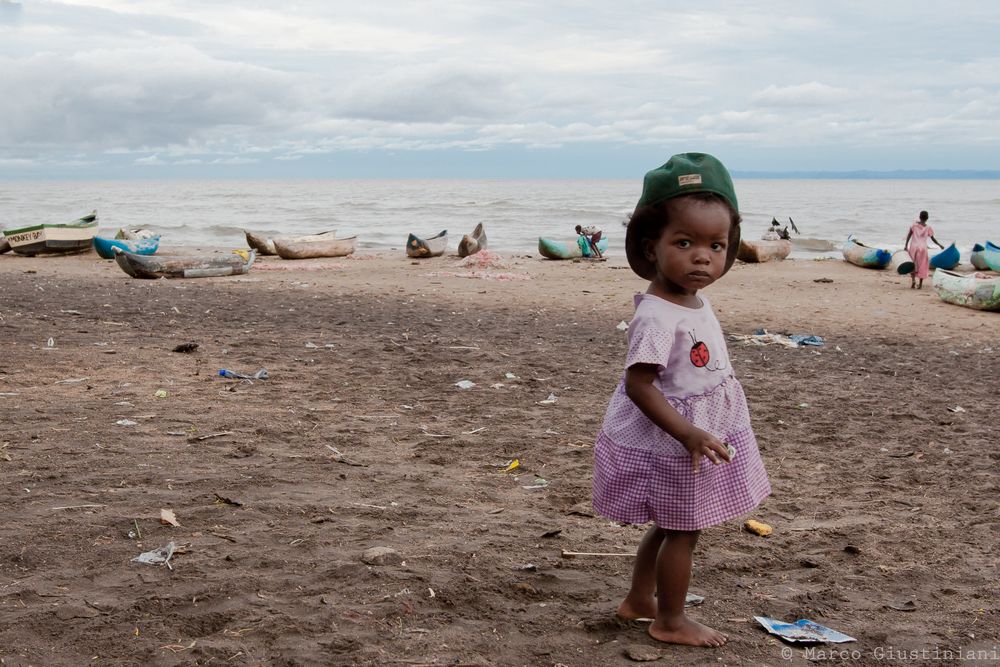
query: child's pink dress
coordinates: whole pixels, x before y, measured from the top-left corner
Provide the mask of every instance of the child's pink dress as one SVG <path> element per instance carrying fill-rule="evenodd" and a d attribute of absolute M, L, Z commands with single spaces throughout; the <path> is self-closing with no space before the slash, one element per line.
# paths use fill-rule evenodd
<path fill-rule="evenodd" d="M 911 238 L 907 247 L 907 251 L 914 263 L 914 277 L 922 279 L 929 277 L 929 258 L 927 241 L 934 235 L 933 230 L 929 225 L 922 224 L 919 222 L 914 222 L 910 227 Z"/>
<path fill-rule="evenodd" d="M 694 531 L 726 521 L 754 509 L 771 491 L 752 428 L 744 393 L 730 366 L 722 330 L 706 297 L 701 308 L 687 308 L 648 294 L 636 295 L 636 313 L 628 329 L 629 347 L 625 368 L 638 363 L 660 366 L 655 383 L 672 406 L 693 424 L 735 447 L 736 454 L 732 462 L 714 465 L 706 458 L 701 459 L 698 474 L 693 473 L 690 454 L 683 445 L 651 422 L 626 395 L 624 375 L 612 397 L 595 448 L 593 503 L 597 512 L 613 520 L 636 524 L 652 521 L 663 529 Z"/>

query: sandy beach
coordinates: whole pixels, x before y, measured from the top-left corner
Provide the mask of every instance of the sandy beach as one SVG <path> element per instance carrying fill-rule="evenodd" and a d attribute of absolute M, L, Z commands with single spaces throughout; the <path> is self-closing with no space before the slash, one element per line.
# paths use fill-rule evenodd
<path fill-rule="evenodd" d="M 651 651 L 665 664 L 808 665 L 816 658 L 767 634 L 752 617 L 808 618 L 858 638 L 833 648 L 861 653 L 847 664 L 970 664 L 956 660 L 886 659 L 890 651 L 1000 651 L 1000 586 L 997 568 L 1000 516 L 996 418 L 1000 315 L 947 305 L 929 288 L 910 290 L 909 279 L 832 260 L 741 264 L 707 291 L 727 335 L 744 336 L 757 330 L 823 336 L 825 346 L 796 348 L 731 340 L 729 352 L 745 389 L 774 493 L 751 517 L 775 527 L 769 538 L 749 534 L 738 521 L 704 531 L 698 548 L 691 591 L 706 598 L 691 615 L 729 634 L 727 646 L 714 650 L 656 645 L 641 624 L 615 620 L 642 528 L 615 524 L 594 514 L 590 502 L 592 444 L 625 359 L 625 334 L 616 327 L 631 318 L 633 293 L 646 288 L 619 256 L 602 263 L 547 261 L 523 254 L 487 267 L 464 266 L 456 256 L 415 262 L 398 254 L 293 263 L 265 257 L 246 277 L 136 281 L 94 254 L 60 258 L 0 257 L 0 351 L 0 665 L 632 665 L 626 652 Z M 170 542 L 177 546 L 168 567 L 131 561 Z M 266 368 L 270 379 L 242 382 L 217 376 L 222 368 L 250 374 Z M 362 555 L 374 546 L 396 550 L 369 564 Z M 179 526 L 161 523 L 162 509 L 172 510 Z M 198 343 L 193 353 L 173 352 L 182 343 Z"/>

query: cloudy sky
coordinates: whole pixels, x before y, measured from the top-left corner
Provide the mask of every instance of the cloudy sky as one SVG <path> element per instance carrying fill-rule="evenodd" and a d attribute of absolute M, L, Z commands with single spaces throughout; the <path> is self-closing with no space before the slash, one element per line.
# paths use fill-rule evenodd
<path fill-rule="evenodd" d="M 956 0 L 945 5 L 901 0 L 842 1 L 492 0 L 259 1 L 199 0 L 0 0 L 0 178 L 369 177 L 632 177 L 678 151 L 711 151 L 739 171 L 947 169 L 1000 170 L 1000 3 Z"/>

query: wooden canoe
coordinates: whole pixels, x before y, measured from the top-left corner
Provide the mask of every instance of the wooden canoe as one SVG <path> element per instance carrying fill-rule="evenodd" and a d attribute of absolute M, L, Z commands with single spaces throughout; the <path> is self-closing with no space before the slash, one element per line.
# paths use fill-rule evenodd
<path fill-rule="evenodd" d="M 146 256 L 129 253 L 120 249 L 116 249 L 116 262 L 123 271 L 134 278 L 152 279 L 161 278 L 189 278 L 212 277 L 247 274 L 256 259 L 256 251 L 235 251 L 230 254 L 202 255 L 198 256 Z"/>
<path fill-rule="evenodd" d="M 41 254 L 63 254 L 84 252 L 89 250 L 97 229 L 97 215 L 95 211 L 70 223 L 62 224 L 41 223 L 4 230 L 4 236 L 12 251 L 18 254 L 30 256 Z"/>
<path fill-rule="evenodd" d="M 1000 311 L 1000 276 L 987 276 L 983 274 L 961 274 L 943 269 L 936 269 L 932 276 L 932 285 L 940 298 L 946 302 L 978 310 L 995 311 Z"/>
<path fill-rule="evenodd" d="M 264 233 L 254 232 L 248 230 L 244 230 L 247 243 L 249 247 L 257 251 L 258 255 L 276 255 L 278 254 L 274 245 L 274 239 L 279 238 L 286 241 L 293 242 L 314 240 L 323 237 L 331 237 L 336 235 L 335 230 L 330 230 L 311 235 L 303 235 L 295 236 L 291 235 L 271 236 Z"/>
<path fill-rule="evenodd" d="M 781 260 L 788 256 L 793 248 L 790 240 L 753 240 L 741 239 L 736 259 L 749 263 L 761 263 L 776 260 Z"/>
<path fill-rule="evenodd" d="M 948 270 L 952 269 L 960 263 L 960 253 L 955 244 L 951 243 L 950 245 L 930 258 L 929 265 L 931 269 L 943 269 Z"/>
<path fill-rule="evenodd" d="M 409 257 L 418 258 L 434 257 L 442 255 L 445 251 L 447 247 L 447 230 L 442 230 L 440 233 L 432 237 L 425 239 L 418 237 L 411 233 L 408 237 L 406 249 L 406 253 Z"/>
<path fill-rule="evenodd" d="M 538 238 L 538 251 L 544 257 L 550 259 L 567 259 L 582 258 L 584 255 L 577 238 L 570 241 L 557 241 L 541 237 Z M 602 237 L 597 244 L 598 249 L 603 253 L 606 252 L 608 243 L 606 238 Z"/>
<path fill-rule="evenodd" d="M 157 235 L 152 237 L 134 240 L 116 239 L 95 236 L 92 241 L 94 248 L 100 257 L 104 259 L 115 259 L 114 249 L 117 248 L 133 254 L 146 255 L 153 255 L 158 249 L 161 236 Z"/>
<path fill-rule="evenodd" d="M 891 259 L 891 253 L 885 249 L 876 248 L 865 245 L 859 242 L 853 234 L 850 235 L 842 248 L 842 251 L 845 261 L 866 268 L 883 269 L 887 267 Z"/>
<path fill-rule="evenodd" d="M 345 256 L 354 252 L 356 245 L 356 236 L 344 238 L 336 238 L 332 236 L 317 235 L 312 237 L 289 238 L 285 237 L 274 237 L 272 241 L 277 254 L 284 259 L 301 259 Z"/>
<path fill-rule="evenodd" d="M 989 241 L 986 241 L 982 255 L 983 260 L 989 270 L 1000 272 L 1000 247 Z"/>
<path fill-rule="evenodd" d="M 465 257 L 476 253 L 487 248 L 487 238 L 482 223 L 478 223 L 471 235 L 464 235 L 458 245 L 458 256 Z"/>
<path fill-rule="evenodd" d="M 892 253 L 889 265 L 890 269 L 901 275 L 907 275 L 913 272 L 915 268 L 915 264 L 909 254 L 905 249 L 901 249 Z"/>

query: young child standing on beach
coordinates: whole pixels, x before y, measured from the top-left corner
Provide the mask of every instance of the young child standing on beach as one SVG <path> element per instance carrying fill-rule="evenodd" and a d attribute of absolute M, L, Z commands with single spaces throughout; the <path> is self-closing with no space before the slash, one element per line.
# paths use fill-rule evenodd
<path fill-rule="evenodd" d="M 934 237 L 933 229 L 927 223 L 929 216 L 928 211 L 921 211 L 917 220 L 911 225 L 905 240 L 904 245 L 914 264 L 914 270 L 911 274 L 911 289 L 917 288 L 917 282 L 919 278 L 919 289 L 922 289 L 923 280 L 929 276 L 929 256 L 927 246 L 927 239 L 930 239 L 942 249 L 945 247 Z"/>
<path fill-rule="evenodd" d="M 693 551 L 701 530 L 753 510 L 771 491 L 751 427 L 745 395 L 731 368 L 722 330 L 707 298 L 698 292 L 728 272 L 735 259 L 740 237 L 738 203 L 729 173 L 716 158 L 700 152 L 675 155 L 666 164 L 645 174 L 643 190 L 626 232 L 626 256 L 633 271 L 650 282 L 646 292 L 635 297 L 635 314 L 628 330 L 628 348 L 625 373 L 612 397 L 595 448 L 593 499 L 595 510 L 612 520 L 635 524 L 653 522 L 638 546 L 630 590 L 616 611 L 624 619 L 654 618 L 648 634 L 664 642 L 712 647 L 724 645 L 726 636 L 685 616 L 684 606 L 692 569 Z"/>

